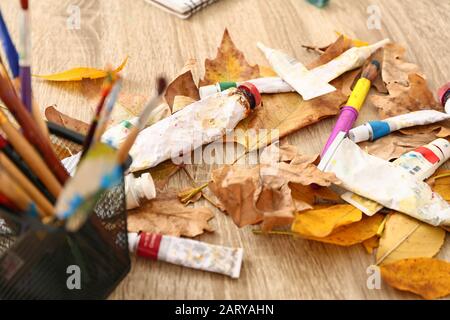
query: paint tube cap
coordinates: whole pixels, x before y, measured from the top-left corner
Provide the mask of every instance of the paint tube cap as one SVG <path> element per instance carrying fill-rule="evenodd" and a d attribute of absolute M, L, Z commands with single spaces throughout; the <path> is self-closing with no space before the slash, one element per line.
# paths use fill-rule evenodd
<path fill-rule="evenodd" d="M 208 86 L 203 86 L 199 88 L 199 94 L 201 99 L 205 98 L 206 97 L 219 92 L 217 85 L 206 85 Z"/>
<path fill-rule="evenodd" d="M 450 143 L 448 140 L 441 138 L 439 138 L 430 143 L 429 145 L 437 148 L 441 151 L 440 152 L 438 155 L 440 159 L 441 157 L 441 162 L 443 162 L 447 161 L 450 157 Z"/>
<path fill-rule="evenodd" d="M 372 136 L 372 131 L 370 126 L 366 125 L 360 125 L 350 130 L 348 135 L 350 139 L 351 140 L 356 143 L 357 143 L 370 140 Z"/>
<path fill-rule="evenodd" d="M 129 251 L 131 252 L 135 252 L 139 241 L 139 234 L 137 233 L 128 233 L 128 241 Z"/>
<path fill-rule="evenodd" d="M 243 90 L 252 95 L 255 101 L 255 107 L 260 105 L 262 100 L 261 95 L 259 91 L 255 85 L 249 82 L 244 82 L 237 88 Z"/>
<path fill-rule="evenodd" d="M 450 91 L 450 82 L 448 82 L 438 90 L 438 94 L 439 100 L 444 105 L 446 101 L 443 101 L 450 97 L 448 93 L 447 95 L 447 92 Z"/>
<path fill-rule="evenodd" d="M 126 202 L 126 206 L 127 210 L 136 208 L 140 206 L 142 199 L 150 200 L 156 197 L 156 191 L 154 183 L 150 173 L 146 173 L 137 178 L 136 178 L 131 174 L 127 175 L 125 179 Z"/>

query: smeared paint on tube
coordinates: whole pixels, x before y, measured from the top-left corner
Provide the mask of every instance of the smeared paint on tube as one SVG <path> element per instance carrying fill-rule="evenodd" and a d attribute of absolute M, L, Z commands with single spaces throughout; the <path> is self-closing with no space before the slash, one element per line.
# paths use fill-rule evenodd
<path fill-rule="evenodd" d="M 349 139 L 345 137 L 345 133 L 340 133 L 328 150 L 319 165 L 319 169 L 326 172 L 333 172 L 342 183 L 342 187 L 359 195 L 374 201 L 386 207 L 409 215 L 417 219 L 435 226 L 450 226 L 450 205 L 438 194 L 433 192 L 429 186 L 412 175 L 407 171 L 389 162 L 371 155 L 365 152 Z"/>

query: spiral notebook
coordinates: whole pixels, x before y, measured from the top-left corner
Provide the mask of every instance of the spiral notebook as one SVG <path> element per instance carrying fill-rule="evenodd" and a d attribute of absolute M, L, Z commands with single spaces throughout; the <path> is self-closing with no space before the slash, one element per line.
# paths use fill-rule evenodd
<path fill-rule="evenodd" d="M 144 0 L 148 3 L 156 6 L 162 9 L 183 19 L 188 19 L 191 15 L 218 0 Z"/>

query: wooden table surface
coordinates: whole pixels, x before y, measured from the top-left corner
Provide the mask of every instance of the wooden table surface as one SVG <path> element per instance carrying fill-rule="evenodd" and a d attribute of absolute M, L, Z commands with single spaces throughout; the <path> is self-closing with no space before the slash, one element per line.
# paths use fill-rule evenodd
<path fill-rule="evenodd" d="M 371 42 L 388 37 L 407 46 L 409 60 L 418 64 L 424 71 L 433 90 L 450 78 L 450 64 L 447 57 L 450 14 L 450 1 L 386 0 L 331 0 L 327 9 L 318 9 L 302 0 L 222 0 L 197 14 L 188 20 L 181 20 L 139 0 L 32 0 L 33 54 L 33 73 L 46 74 L 77 66 L 93 66 L 102 67 L 109 62 L 117 66 L 127 54 L 130 58 L 124 72 L 124 90 L 134 93 L 146 94 L 154 85 L 155 76 L 163 71 L 169 78 L 175 76 L 189 58 L 198 59 L 199 75 L 203 75 L 203 62 L 205 58 L 214 57 L 222 36 L 224 28 L 228 28 L 236 44 L 245 54 L 250 63 L 268 64 L 255 45 L 258 40 L 274 48 L 280 48 L 306 62 L 315 56 L 302 49 L 301 44 L 328 44 L 334 40 L 336 31 Z M 369 290 L 366 285 L 367 277 L 366 268 L 375 261 L 360 245 L 345 248 L 283 236 L 260 236 L 252 234 L 251 227 L 238 229 L 229 218 L 215 209 L 215 218 L 211 221 L 217 231 L 199 237 L 200 240 L 223 245 L 244 247 L 245 256 L 241 276 L 237 281 L 223 276 L 156 262 L 133 259 L 131 272 L 112 294 L 111 299 L 380 299 L 416 298 L 416 296 L 394 290 L 382 283 L 382 290 Z M 101 81 L 55 84 L 34 80 L 34 93 L 41 106 L 56 104 L 59 110 L 85 121 L 90 121 L 95 104 L 93 99 L 98 92 Z M 306 154 L 319 152 L 334 121 L 330 119 L 303 129 L 288 138 Z M 16 42 L 18 38 L 18 1 L 2 1 L 0 7 Z M 367 7 L 372 4 L 377 5 L 381 13 L 381 30 L 369 30 L 367 26 Z M 80 30 L 67 29 L 70 5 L 79 5 L 81 16 Z M 171 179 L 170 185 L 180 189 L 190 185 L 184 173 L 179 173 Z M 209 167 L 190 168 L 199 183 L 206 180 Z M 367 105 L 358 122 L 376 118 L 373 106 Z M 450 259 L 448 239 L 439 257 Z M 197 205 L 209 205 L 202 202 Z"/>

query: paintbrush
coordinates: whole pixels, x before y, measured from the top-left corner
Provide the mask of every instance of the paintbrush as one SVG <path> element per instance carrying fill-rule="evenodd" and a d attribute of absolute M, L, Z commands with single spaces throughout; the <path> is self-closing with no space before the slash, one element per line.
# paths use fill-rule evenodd
<path fill-rule="evenodd" d="M 95 130 L 91 144 L 91 145 L 99 141 L 100 141 L 101 137 L 106 129 L 116 102 L 120 91 L 122 86 L 122 82 L 121 78 L 118 78 L 111 90 L 105 102 L 105 105 L 101 113 L 96 130 Z"/>
<path fill-rule="evenodd" d="M 14 79 L 19 76 L 19 60 L 18 53 L 13 43 L 11 38 L 7 27 L 0 10 L 0 39 L 2 43 L 8 62 L 11 71 Z"/>
<path fill-rule="evenodd" d="M 56 199 L 47 189 L 47 188 L 30 169 L 24 162 L 8 142 L 7 140 L 0 135 L 0 152 L 3 152 L 14 164 L 36 187 L 51 203 L 55 203 Z"/>
<path fill-rule="evenodd" d="M 21 45 L 19 55 L 19 69 L 21 88 L 21 95 L 22 101 L 26 109 L 30 112 L 32 112 L 32 90 L 31 86 L 30 57 L 31 51 L 30 28 L 30 22 L 28 6 L 28 0 L 19 0 L 22 8 L 21 33 Z"/>
<path fill-rule="evenodd" d="M 362 107 L 369 92 L 372 83 L 376 78 L 380 69 L 380 64 L 376 59 L 372 59 L 369 63 L 363 70 L 361 77 L 357 82 L 348 100 L 346 105 L 342 108 L 338 119 L 329 137 L 321 154 L 321 158 L 325 154 L 329 147 L 333 142 L 336 137 L 341 131 L 347 133 L 352 127 L 358 116 L 359 112 Z"/>
<path fill-rule="evenodd" d="M 9 121 L 5 114 L 0 109 L 0 127 L 9 139 L 9 141 L 16 151 L 22 158 L 29 167 L 48 189 L 54 197 L 58 197 L 62 189 L 61 185 L 37 152 L 27 140 L 22 135 Z"/>
<path fill-rule="evenodd" d="M 0 169 L 0 192 L 12 201 L 22 211 L 33 215 L 36 211 L 40 216 L 44 217 L 45 215 L 42 209 L 32 201 L 32 199 L 20 188 L 12 177 L 5 171 Z"/>
<path fill-rule="evenodd" d="M 83 144 L 83 149 L 81 157 L 83 157 L 90 146 L 92 142 L 99 120 L 102 111 L 107 97 L 110 94 L 112 87 L 116 80 L 116 77 L 109 71 L 104 84 L 102 88 L 100 100 L 96 108 L 96 111 Z"/>
<path fill-rule="evenodd" d="M 140 131 L 144 129 L 147 122 L 152 111 L 158 106 L 160 99 L 162 95 L 165 91 L 167 84 L 166 79 L 160 76 L 157 80 L 157 91 L 155 95 L 149 100 L 144 108 L 141 113 L 139 117 L 137 125 L 132 128 L 130 133 L 120 147 L 117 153 L 117 163 L 122 164 L 126 161 L 129 152 L 137 137 Z"/>
<path fill-rule="evenodd" d="M 49 140 L 45 137 L 29 113 L 25 109 L 22 103 L 13 90 L 9 88 L 8 80 L 2 75 L 0 75 L 0 97 L 11 113 L 15 118 L 21 127 L 25 138 L 40 152 L 48 166 L 63 185 L 68 178 L 69 175 L 62 164 L 56 156 L 51 145 Z"/>
<path fill-rule="evenodd" d="M 40 192 L 27 178 L 14 164 L 4 153 L 0 153 L 0 165 L 8 174 L 26 193 L 36 204 L 40 208 L 42 212 L 45 216 L 51 216 L 55 213 L 52 205 Z"/>

